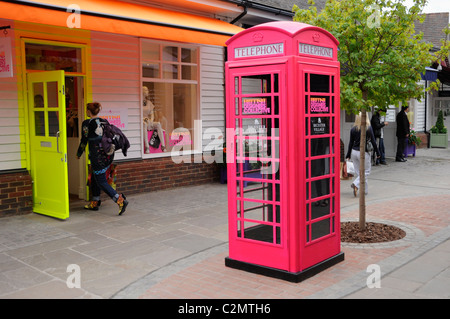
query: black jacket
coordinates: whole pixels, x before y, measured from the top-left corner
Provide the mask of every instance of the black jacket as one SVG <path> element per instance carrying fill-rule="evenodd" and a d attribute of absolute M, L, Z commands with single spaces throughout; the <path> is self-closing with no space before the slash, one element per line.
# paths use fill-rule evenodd
<path fill-rule="evenodd" d="M 397 128 L 396 129 L 396 136 L 399 138 L 406 138 L 406 137 L 410 132 L 410 127 L 408 118 L 405 112 L 405 111 L 402 110 L 397 114 L 396 119 Z"/>
<path fill-rule="evenodd" d="M 350 139 L 347 153 L 346 158 L 351 158 L 351 155 L 352 149 L 359 151 L 360 149 L 360 140 L 361 132 L 355 126 L 351 128 L 350 135 Z M 371 127 L 369 127 L 366 132 L 366 140 L 371 142 L 372 145 L 378 157 L 380 157 L 381 156 L 376 144 L 376 141 Z"/>
<path fill-rule="evenodd" d="M 381 138 L 381 129 L 385 126 L 385 122 L 381 122 L 380 115 L 378 112 L 375 112 L 371 120 L 371 127 L 372 127 L 375 138 Z"/>

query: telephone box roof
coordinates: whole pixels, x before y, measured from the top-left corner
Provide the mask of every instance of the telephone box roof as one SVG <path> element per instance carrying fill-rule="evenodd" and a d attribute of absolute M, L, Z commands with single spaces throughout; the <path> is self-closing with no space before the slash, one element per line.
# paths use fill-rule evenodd
<path fill-rule="evenodd" d="M 335 45 L 338 46 L 339 42 L 331 33 L 326 30 L 322 28 L 299 22 L 289 21 L 277 21 L 273 22 L 270 22 L 257 25 L 248 29 L 244 30 L 233 36 L 225 43 L 228 45 L 236 39 L 246 34 L 251 32 L 268 30 L 277 31 L 284 33 L 291 37 L 294 37 L 298 34 L 305 31 L 318 31 L 325 34 L 334 41 Z"/>

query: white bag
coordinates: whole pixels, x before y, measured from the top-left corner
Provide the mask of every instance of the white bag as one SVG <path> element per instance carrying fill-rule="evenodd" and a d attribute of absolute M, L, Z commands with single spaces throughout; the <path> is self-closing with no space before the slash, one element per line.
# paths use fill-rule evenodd
<path fill-rule="evenodd" d="M 347 174 L 355 175 L 355 172 L 353 163 L 349 161 L 346 162 L 347 168 Z"/>

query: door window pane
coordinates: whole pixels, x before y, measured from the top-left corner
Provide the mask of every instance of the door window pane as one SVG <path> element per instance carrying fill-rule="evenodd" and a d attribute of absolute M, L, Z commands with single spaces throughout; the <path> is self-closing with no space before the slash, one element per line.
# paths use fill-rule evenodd
<path fill-rule="evenodd" d="M 59 126 L 59 112 L 57 111 L 50 111 L 48 112 L 49 130 L 49 136 L 54 137 L 56 137 L 58 132 L 60 131 Z"/>
<path fill-rule="evenodd" d="M 41 111 L 36 111 L 34 112 L 35 118 L 35 135 L 38 136 L 45 136 L 45 112 Z"/>
<path fill-rule="evenodd" d="M 58 92 L 58 82 L 48 82 L 47 85 L 47 91 L 48 107 L 51 108 L 57 108 L 59 107 Z"/>

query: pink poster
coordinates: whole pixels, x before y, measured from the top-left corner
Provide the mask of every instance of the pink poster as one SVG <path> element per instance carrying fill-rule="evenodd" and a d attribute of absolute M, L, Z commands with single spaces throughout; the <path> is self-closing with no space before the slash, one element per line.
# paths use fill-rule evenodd
<path fill-rule="evenodd" d="M 8 37 L 2 37 L 4 38 L 0 38 L 0 78 L 14 77 L 13 76 L 12 52 L 11 47 L 11 39 Z"/>

